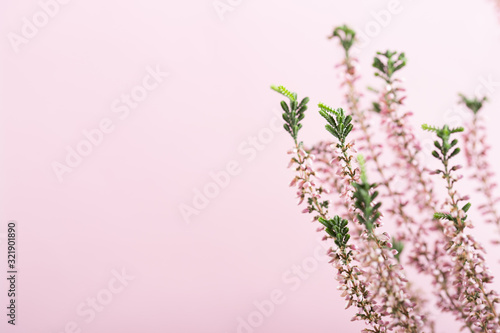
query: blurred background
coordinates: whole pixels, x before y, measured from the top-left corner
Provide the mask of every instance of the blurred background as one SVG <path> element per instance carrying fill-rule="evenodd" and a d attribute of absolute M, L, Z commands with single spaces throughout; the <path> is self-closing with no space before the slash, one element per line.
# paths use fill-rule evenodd
<path fill-rule="evenodd" d="M 431 137 L 418 129 L 421 123 L 458 125 L 469 118 L 457 109 L 458 93 L 487 95 L 491 100 L 482 111 L 487 120 L 492 164 L 500 164 L 500 133 L 496 128 L 500 107 L 500 21 L 493 1 L 409 0 L 324 1 L 200 0 L 187 2 L 150 0 L 39 0 L 3 0 L 1 5 L 0 130 L 1 139 L 0 242 L 4 252 L 8 220 L 18 220 L 18 320 L 15 328 L 2 319 L 0 326 L 4 332 L 68 333 L 141 332 L 265 333 L 276 332 L 359 332 L 364 325 L 349 322 L 356 309 L 344 310 L 344 301 L 339 295 L 334 269 L 327 263 L 315 226 L 296 204 L 295 191 L 287 186 L 294 175 L 287 167 L 292 140 L 282 129 L 278 108 L 281 98 L 268 87 L 277 83 L 312 99 L 300 137 L 308 143 L 329 137 L 314 106 L 320 101 L 338 108 L 345 103 L 336 66 L 344 56 L 336 41 L 326 39 L 335 26 L 346 23 L 356 29 L 363 41 L 358 51 L 362 79 L 359 86 L 378 85 L 370 65 L 376 51 L 391 49 L 407 52 L 408 66 L 402 71 L 407 89 L 406 109 L 415 112 L 411 122 L 425 144 Z M 476 236 L 487 244 L 489 265 L 500 275 L 500 259 L 488 242 L 494 229 L 473 212 Z M 452 317 L 439 314 L 438 333 L 459 331 Z M 7 280 L 1 279 L 2 304 L 7 304 Z M 464 182 L 463 191 L 471 192 L 474 186 Z"/>

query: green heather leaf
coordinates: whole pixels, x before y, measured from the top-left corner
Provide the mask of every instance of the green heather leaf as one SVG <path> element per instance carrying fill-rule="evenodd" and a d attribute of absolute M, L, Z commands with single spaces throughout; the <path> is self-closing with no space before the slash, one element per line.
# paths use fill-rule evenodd
<path fill-rule="evenodd" d="M 433 132 L 437 132 L 439 129 L 437 127 L 426 125 L 428 124 L 422 124 L 422 129 L 428 131 Z"/>
<path fill-rule="evenodd" d="M 444 213 L 436 212 L 436 214 L 435 212 L 433 216 L 435 220 L 436 219 L 446 219 L 452 221 L 453 221 L 453 217 L 449 214 L 448 213 Z"/>
<path fill-rule="evenodd" d="M 292 101 L 295 101 L 296 99 L 296 94 L 291 92 L 284 87 L 282 86 L 276 86 L 272 85 L 271 88 L 272 89 L 281 94 L 287 97 Z"/>
<path fill-rule="evenodd" d="M 457 147 L 450 155 L 448 158 L 454 157 L 455 156 L 460 152 L 460 148 Z"/>
<path fill-rule="evenodd" d="M 286 102 L 285 101 L 281 101 L 280 103 L 282 108 L 285 112 L 289 113 L 290 111 Z"/>
<path fill-rule="evenodd" d="M 463 132 L 464 130 L 464 128 L 462 127 L 458 127 L 456 128 L 450 129 L 450 133 L 454 133 Z"/>
<path fill-rule="evenodd" d="M 482 108 L 483 104 L 487 99 L 488 98 L 484 97 L 480 99 L 476 97 L 470 99 L 465 96 L 466 95 L 460 94 L 459 93 L 460 101 L 461 103 L 465 104 L 468 109 L 470 110 L 475 114 Z"/>
<path fill-rule="evenodd" d="M 299 105 L 299 107 L 305 106 L 310 100 L 308 97 L 304 97 L 306 98 L 303 98 Z"/>
<path fill-rule="evenodd" d="M 379 58 L 375 57 L 372 65 L 374 67 L 380 71 L 383 72 L 385 72 L 384 64 L 382 62 Z"/>

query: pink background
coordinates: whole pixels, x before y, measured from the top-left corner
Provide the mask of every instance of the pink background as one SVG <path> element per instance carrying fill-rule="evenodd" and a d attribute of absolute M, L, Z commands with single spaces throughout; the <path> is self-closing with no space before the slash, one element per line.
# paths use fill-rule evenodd
<path fill-rule="evenodd" d="M 1 331 L 46 333 L 163 332 L 243 333 L 258 332 L 358 332 L 363 325 L 350 323 L 354 310 L 343 311 L 344 303 L 336 289 L 333 267 L 314 259 L 319 237 L 308 216 L 299 214 L 293 190 L 287 187 L 293 173 L 286 168 L 291 139 L 284 131 L 270 131 L 280 97 L 269 89 L 269 84 L 282 84 L 312 99 L 311 106 L 321 101 L 336 107 L 344 104 L 334 66 L 343 56 L 336 43 L 325 39 L 335 25 L 346 23 L 362 31 L 375 21 L 372 12 L 386 11 L 389 1 L 228 1 L 235 6 L 220 19 L 211 0 L 182 2 L 151 0 L 69 1 L 16 54 L 7 37 L 10 32 L 20 34 L 24 17 L 30 18 L 41 9 L 37 0 L 2 0 L 0 12 L 1 58 L 0 86 L 1 183 L 0 208 L 1 233 L 5 233 L 8 219 L 19 221 L 18 325 L 11 327 L 2 311 Z M 378 83 L 372 79 L 371 60 L 375 51 L 389 48 L 406 51 L 409 62 L 406 70 L 409 109 L 415 111 L 414 126 L 426 122 L 440 124 L 463 119 L 451 113 L 460 91 L 471 95 L 485 77 L 500 82 L 500 24 L 491 1 L 420 1 L 400 0 L 401 13 L 393 16 L 359 53 L 365 85 Z M 115 127 L 60 183 L 50 165 L 55 161 L 63 163 L 69 146 L 74 148 L 85 139 L 81 131 L 94 129 L 107 117 Z M 188 223 L 178 211 L 181 204 L 191 205 L 196 189 L 202 190 L 212 180 L 209 173 L 222 171 L 230 161 L 237 161 L 239 173 Z M 112 103 L 141 83 L 148 69 L 157 67 L 171 74 L 122 120 L 112 109 Z M 106 295 L 115 270 L 123 269 L 135 278 L 88 322 L 76 309 L 89 298 Z M 308 143 L 328 136 L 314 106 L 308 112 L 301 135 Z M 499 121 L 500 84 L 489 93 L 492 101 L 484 110 L 490 121 L 489 142 L 500 142 L 500 133 L 491 127 Z M 274 289 L 282 292 L 281 302 L 259 323 L 255 302 L 269 300 Z M 438 332 L 457 331 L 453 318 L 443 315 Z M 478 238 L 487 240 L 493 228 L 482 225 L 476 214 Z M 249 319 L 257 320 L 258 327 L 238 330 L 239 318 Z M 0 284 L 1 306 L 7 305 L 5 278 Z M 309 273 L 298 280 L 293 265 L 303 266 Z M 500 145 L 494 146 L 491 156 L 498 166 Z M 500 275 L 498 256 L 493 254 L 490 263 Z M 250 148 L 252 138 L 260 135 L 257 149 Z M 5 252 L 5 234 L 1 235 L 1 249 Z"/>

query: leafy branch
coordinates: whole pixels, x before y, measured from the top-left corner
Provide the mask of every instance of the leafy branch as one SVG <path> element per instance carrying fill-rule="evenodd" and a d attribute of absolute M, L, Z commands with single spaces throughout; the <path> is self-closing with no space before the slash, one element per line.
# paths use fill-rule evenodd
<path fill-rule="evenodd" d="M 281 106 L 284 112 L 282 116 L 285 122 L 283 126 L 286 131 L 291 135 L 297 145 L 297 138 L 299 130 L 302 128 L 302 124 L 300 122 L 304 117 L 304 113 L 307 109 L 307 104 L 309 101 L 308 97 L 303 98 L 299 104 L 297 101 L 297 95 L 295 92 L 291 92 L 283 86 L 274 86 L 274 85 L 270 88 L 290 99 L 288 105 L 285 101 L 281 101 Z"/>
<path fill-rule="evenodd" d="M 319 106 L 320 110 L 319 112 L 321 116 L 327 120 L 325 127 L 328 131 L 340 141 L 341 146 L 345 145 L 346 138 L 351 131 L 353 127 L 351 123 L 352 119 L 352 116 L 346 115 L 343 109 L 339 108 L 335 110 L 321 103 L 317 106 Z"/>
<path fill-rule="evenodd" d="M 377 52 L 377 56 L 375 56 L 372 66 L 379 71 L 374 74 L 384 79 L 389 85 L 392 81 L 392 75 L 397 71 L 401 69 L 406 65 L 407 59 L 404 52 L 398 54 L 398 52 L 394 51 L 386 51 L 385 53 Z"/>
<path fill-rule="evenodd" d="M 345 51 L 346 57 L 347 59 L 349 56 L 349 51 L 355 41 L 355 36 L 356 34 L 354 30 L 345 25 L 341 25 L 343 26 L 336 27 L 333 32 L 331 36 L 327 38 L 332 39 L 336 37 L 339 38 L 341 44 Z"/>
<path fill-rule="evenodd" d="M 395 255 L 394 256 L 399 263 L 400 261 L 400 256 L 404 248 L 404 244 L 402 241 L 398 241 L 397 239 L 393 237 L 392 240 L 393 247 L 391 248 L 397 251 Z"/>
<path fill-rule="evenodd" d="M 476 97 L 470 99 L 465 96 L 466 95 L 460 94 L 459 95 L 461 104 L 462 103 L 475 114 L 482 108 L 484 102 L 488 100 L 486 96 L 480 99 Z"/>
<path fill-rule="evenodd" d="M 444 220 L 452 221 L 457 231 L 460 232 L 465 228 L 465 223 L 467 216 L 465 214 L 469 209 L 472 204 L 468 203 L 461 208 L 458 207 L 458 202 L 461 200 L 456 198 L 456 191 L 453 191 L 454 184 L 457 180 L 457 178 L 452 176 L 452 172 L 458 169 L 458 166 L 449 167 L 450 160 L 461 152 L 460 148 L 456 146 L 459 140 L 453 139 L 450 143 L 451 135 L 455 133 L 463 132 L 465 130 L 462 127 L 450 128 L 447 124 L 440 128 L 423 124 L 422 128 L 427 131 L 434 132 L 440 140 L 434 140 L 434 146 L 438 149 L 431 151 L 434 157 L 442 162 L 444 168 L 442 169 L 435 170 L 434 173 L 441 174 L 447 183 L 447 188 L 450 198 L 453 212 L 456 212 L 456 217 L 448 213 L 442 213 L 438 212 L 434 214 L 434 218 Z"/>
<path fill-rule="evenodd" d="M 357 217 L 358 221 L 365 225 L 365 226 L 370 233 L 372 233 L 374 228 L 378 225 L 378 219 L 380 218 L 381 214 L 379 210 L 381 206 L 381 202 L 375 203 L 374 201 L 378 195 L 378 191 L 372 191 L 372 189 L 376 187 L 376 184 L 371 184 L 366 181 L 366 177 L 361 177 L 363 178 L 360 183 L 355 183 L 353 184 L 355 191 L 353 195 L 355 207 L 359 210 Z"/>
<path fill-rule="evenodd" d="M 350 238 L 348 225 L 348 221 L 345 219 L 343 219 L 337 215 L 332 219 L 325 219 L 321 217 L 317 220 L 325 226 L 325 231 L 333 238 L 336 245 L 340 248 L 345 248 Z"/>
<path fill-rule="evenodd" d="M 440 128 L 423 124 L 421 128 L 427 131 L 434 132 L 441 140 L 441 144 L 438 140 L 434 141 L 434 145 L 439 151 L 435 150 L 431 153 L 435 158 L 439 159 L 444 162 L 455 156 L 460 152 L 460 148 L 456 147 L 450 154 L 451 147 L 452 148 L 458 143 L 457 139 L 452 140 L 454 141 L 449 142 L 451 134 L 462 132 L 464 131 L 463 127 L 452 128 L 450 129 L 447 124 Z"/>

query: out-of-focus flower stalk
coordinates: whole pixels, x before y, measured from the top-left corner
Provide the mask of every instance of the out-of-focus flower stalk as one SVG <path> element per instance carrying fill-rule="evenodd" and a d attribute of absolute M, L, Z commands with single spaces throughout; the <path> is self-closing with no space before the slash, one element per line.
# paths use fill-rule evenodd
<path fill-rule="evenodd" d="M 394 178 L 386 175 L 388 170 L 387 166 L 383 164 L 380 158 L 382 153 L 381 149 L 381 145 L 373 141 L 373 134 L 370 130 L 370 124 L 369 113 L 361 111 L 359 106 L 359 102 L 361 95 L 356 88 L 355 84 L 359 77 L 357 73 L 355 64 L 357 60 L 349 55 L 348 49 L 343 62 L 336 67 L 343 67 L 343 80 L 341 86 L 348 88 L 345 96 L 348 107 L 353 116 L 354 121 L 359 125 L 353 129 L 361 133 L 359 140 L 362 146 L 361 148 L 365 153 L 368 163 L 373 162 L 376 170 L 380 178 L 380 184 L 384 191 L 384 196 L 391 205 L 388 211 L 395 220 L 399 227 L 404 226 L 403 228 L 399 228 L 398 240 L 402 240 L 407 241 L 413 245 L 413 250 L 410 256 L 410 263 L 417 267 L 418 271 L 427 273 L 433 277 L 438 288 L 434 291 L 440 295 L 442 290 L 447 288 L 446 281 L 443 277 L 443 271 L 435 269 L 430 246 L 426 243 L 426 236 L 428 232 L 425 224 L 418 225 L 413 217 L 406 212 L 407 202 L 404 201 L 402 193 L 394 190 L 392 182 Z M 429 321 L 425 323 L 432 331 L 435 322 L 428 319 L 428 315 L 422 317 Z M 419 303 L 423 301 L 421 298 Z"/>
<path fill-rule="evenodd" d="M 477 100 L 468 100 L 462 95 L 463 101 L 473 113 L 473 117 L 472 122 L 467 123 L 463 137 L 464 141 L 464 152 L 468 166 L 472 171 L 472 178 L 476 180 L 479 184 L 478 192 L 482 194 L 486 202 L 478 207 L 486 218 L 486 222 L 495 224 L 500 233 L 500 214 L 498 211 L 497 204 L 500 200 L 500 197 L 495 196 L 494 189 L 497 185 L 494 180 L 495 174 L 492 170 L 491 166 L 488 161 L 488 154 L 490 147 L 487 143 L 486 127 L 480 112 L 483 101 Z"/>
<path fill-rule="evenodd" d="M 451 312 L 460 320 L 465 323 L 465 327 L 474 332 L 475 330 L 468 318 L 468 311 L 462 302 L 455 297 L 453 283 L 455 281 L 450 270 L 453 266 L 453 257 L 445 249 L 446 239 L 442 237 L 444 230 L 442 225 L 437 219 L 433 219 L 432 215 L 437 203 L 433 193 L 433 185 L 429 177 L 427 177 L 428 170 L 422 166 L 417 157 L 421 148 L 408 119 L 413 113 L 407 112 L 399 117 L 397 107 L 402 104 L 405 97 L 398 94 L 405 91 L 401 85 L 401 80 L 390 77 L 384 90 L 379 97 L 380 113 L 382 117 L 382 124 L 386 130 L 388 137 L 388 143 L 396 154 L 399 160 L 394 166 L 400 170 L 409 170 L 405 175 L 407 182 L 407 192 L 413 193 L 412 203 L 416 204 L 419 211 L 425 215 L 420 215 L 421 222 L 416 232 L 411 235 L 415 245 L 410 261 L 418 270 L 432 276 L 435 288 L 434 293 L 438 299 L 437 305 L 444 311 Z M 438 232 L 438 237 L 432 247 L 425 241 L 433 230 Z M 398 212 L 404 220 L 415 221 L 402 209 Z"/>

